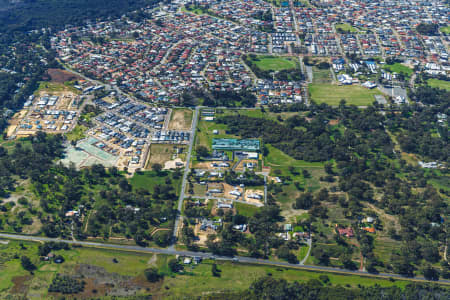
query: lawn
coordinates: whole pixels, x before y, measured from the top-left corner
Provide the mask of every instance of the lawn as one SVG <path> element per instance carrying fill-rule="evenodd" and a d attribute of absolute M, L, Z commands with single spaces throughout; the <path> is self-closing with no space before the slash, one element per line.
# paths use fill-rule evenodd
<path fill-rule="evenodd" d="M 440 31 L 445 34 L 450 34 L 450 26 L 444 26 L 446 27 L 442 27 L 441 26 Z"/>
<path fill-rule="evenodd" d="M 358 85 L 348 85 L 342 86 L 327 84 L 310 84 L 308 88 L 312 100 L 318 103 L 326 103 L 333 106 L 337 106 L 343 98 L 345 99 L 348 106 L 349 105 L 366 106 L 372 104 L 375 100 L 374 95 L 383 94 L 377 89 L 368 89 Z"/>
<path fill-rule="evenodd" d="M 76 125 L 72 131 L 67 133 L 66 134 L 67 139 L 70 141 L 78 141 L 84 138 L 85 138 L 85 132 L 88 128 L 82 125 Z"/>
<path fill-rule="evenodd" d="M 262 70 L 267 71 L 267 70 L 278 71 L 297 68 L 297 64 L 294 58 L 288 58 L 272 56 L 268 56 L 262 55 L 264 56 L 259 56 L 254 60 L 253 61 L 257 67 L 258 67 Z"/>
<path fill-rule="evenodd" d="M 405 74 L 409 77 L 413 74 L 414 70 L 400 63 L 394 63 L 396 64 L 389 65 L 385 65 L 384 68 L 386 70 L 400 74 L 401 73 Z"/>
<path fill-rule="evenodd" d="M 444 89 L 448 91 L 450 91 L 450 81 L 446 81 L 433 78 L 429 79 L 428 78 L 427 84 L 433 87 Z"/>
<path fill-rule="evenodd" d="M 345 23 L 340 23 L 342 24 L 336 24 L 335 26 L 336 30 L 340 29 L 345 32 L 349 32 L 352 33 L 360 31 L 358 29 L 354 27 L 349 24 Z"/>
<path fill-rule="evenodd" d="M 259 209 L 259 208 L 253 205 L 246 204 L 237 202 L 234 203 L 234 204 L 238 213 L 238 214 L 246 216 L 246 217 L 250 217 L 254 215 Z"/>

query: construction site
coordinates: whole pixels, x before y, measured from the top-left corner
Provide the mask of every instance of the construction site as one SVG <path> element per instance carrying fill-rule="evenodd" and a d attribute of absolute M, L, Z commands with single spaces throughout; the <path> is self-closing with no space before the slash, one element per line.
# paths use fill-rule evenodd
<path fill-rule="evenodd" d="M 7 130 L 7 137 L 11 139 L 32 136 L 38 131 L 50 133 L 66 133 L 71 131 L 77 123 L 80 109 L 83 99 L 76 93 L 68 89 L 62 89 L 58 91 L 49 91 L 44 89 L 35 94 L 30 96 L 25 104 L 23 109 L 14 115 L 10 121 L 10 125 Z"/>

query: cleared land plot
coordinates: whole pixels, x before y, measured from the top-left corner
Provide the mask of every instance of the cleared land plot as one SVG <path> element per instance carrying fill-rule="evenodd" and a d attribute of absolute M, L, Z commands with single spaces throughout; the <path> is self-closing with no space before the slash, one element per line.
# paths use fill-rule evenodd
<path fill-rule="evenodd" d="M 52 68 L 47 70 L 47 72 L 50 77 L 52 82 L 62 83 L 66 82 L 71 81 L 82 79 L 80 76 L 76 75 L 71 72 L 65 70 Z"/>
<path fill-rule="evenodd" d="M 386 70 L 400 74 L 401 73 L 406 74 L 408 77 L 412 75 L 414 71 L 410 68 L 400 63 L 394 63 L 396 64 L 389 65 L 385 65 L 384 68 Z"/>
<path fill-rule="evenodd" d="M 428 79 L 427 84 L 433 87 L 444 89 L 448 91 L 450 91 L 450 81 L 446 81 L 432 78 L 433 79 Z"/>
<path fill-rule="evenodd" d="M 68 91 L 72 92 L 76 94 L 80 94 L 81 92 L 73 87 L 73 85 L 69 82 L 64 83 L 54 82 L 40 82 L 38 89 L 34 92 L 34 96 L 39 96 L 41 92 L 50 93 L 48 94 L 53 94 L 57 92 L 61 92 Z"/>
<path fill-rule="evenodd" d="M 368 89 L 361 86 L 355 85 L 348 85 L 342 86 L 327 84 L 310 84 L 308 88 L 311 96 L 311 99 L 319 103 L 326 103 L 333 106 L 337 106 L 343 98 L 345 99 L 348 106 L 349 105 L 366 106 L 372 104 L 375 100 L 374 95 L 380 95 L 382 94 L 379 90 L 375 89 Z"/>
<path fill-rule="evenodd" d="M 329 69 L 320 69 L 316 67 L 313 67 L 313 83 L 323 84 L 324 83 L 331 83 L 332 81 L 332 79 L 331 74 Z"/>
<path fill-rule="evenodd" d="M 268 70 L 278 71 L 290 69 L 295 69 L 297 68 L 297 64 L 294 58 L 288 58 L 272 56 L 257 56 L 257 59 L 253 60 L 256 66 L 263 70 L 267 71 Z"/>
<path fill-rule="evenodd" d="M 189 109 L 173 109 L 172 111 L 171 118 L 169 124 L 169 129 L 172 130 L 189 130 L 191 127 L 193 115 L 193 111 Z"/>
<path fill-rule="evenodd" d="M 163 167 L 168 162 L 180 156 L 176 156 L 176 152 L 175 148 L 179 148 L 181 146 L 166 144 L 151 144 L 150 147 L 149 157 L 146 164 L 146 169 L 151 169 L 153 164 L 157 163 L 162 165 Z M 183 147 L 181 147 L 181 148 L 186 149 Z"/>

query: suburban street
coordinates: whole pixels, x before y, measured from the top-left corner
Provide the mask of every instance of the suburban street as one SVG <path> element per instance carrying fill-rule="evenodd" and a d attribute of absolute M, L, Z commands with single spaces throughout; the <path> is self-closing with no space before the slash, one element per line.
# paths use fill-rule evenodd
<path fill-rule="evenodd" d="M 173 237 L 173 242 L 176 242 L 176 240 L 181 219 L 182 219 L 181 212 L 183 203 L 185 196 L 185 192 L 187 180 L 188 175 L 190 171 L 190 161 L 192 153 L 193 146 L 195 141 L 195 135 L 197 127 L 198 119 L 198 114 L 201 107 L 196 107 L 194 113 L 191 131 L 191 137 L 188 151 L 186 159 L 186 165 L 184 171 L 181 188 L 177 209 L 178 211 L 174 224 Z M 174 245 L 170 248 L 173 249 Z"/>
<path fill-rule="evenodd" d="M 385 273 L 373 274 L 363 271 L 358 270 L 354 271 L 336 268 L 319 266 L 307 266 L 299 264 L 292 264 L 285 262 L 280 262 L 262 259 L 238 256 L 233 257 L 219 256 L 205 252 L 196 252 L 175 250 L 173 246 L 165 249 L 134 246 L 111 244 L 94 242 L 78 241 L 41 237 L 9 234 L 0 233 L 0 238 L 12 239 L 30 241 L 51 242 L 64 242 L 70 244 L 75 244 L 89 247 L 113 249 L 127 251 L 132 251 L 149 253 L 164 254 L 168 255 L 193 256 L 201 257 L 205 259 L 212 259 L 236 262 L 237 263 L 245 263 L 265 265 L 286 267 L 306 270 L 338 273 L 343 274 L 364 276 L 371 277 L 403 279 L 414 281 L 420 281 L 431 282 L 422 277 L 407 278 L 397 274 L 389 274 Z M 437 282 L 444 284 L 450 284 L 450 280 L 441 279 L 434 282 Z"/>

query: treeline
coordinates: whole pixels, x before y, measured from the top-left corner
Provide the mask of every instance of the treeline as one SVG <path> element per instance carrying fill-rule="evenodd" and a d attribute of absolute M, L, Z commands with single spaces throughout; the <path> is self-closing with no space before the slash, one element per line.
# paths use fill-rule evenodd
<path fill-rule="evenodd" d="M 29 178 L 34 182 L 38 182 L 42 179 L 42 175 L 46 173 L 52 167 L 54 159 L 63 155 L 62 139 L 62 135 L 47 135 L 42 132 L 38 132 L 36 136 L 24 139 L 24 141 L 29 141 L 32 145 L 29 147 L 19 142 L 14 144 L 14 148 L 9 151 L 0 145 L 0 197 L 6 197 L 9 192 L 13 190 L 18 178 L 25 179 Z"/>
<path fill-rule="evenodd" d="M 202 105 L 212 107 L 253 107 L 257 104 L 257 99 L 254 94 L 247 90 L 239 91 L 240 92 L 232 91 L 208 91 L 200 89 L 195 89 L 188 91 L 184 91 L 180 98 L 181 105 L 186 106 L 191 106 Z"/>
<path fill-rule="evenodd" d="M 170 231 L 161 231 L 151 235 L 151 229 L 167 221 L 172 221 L 177 213 L 173 206 L 177 198 L 172 181 L 181 177 L 180 172 L 160 172 L 158 176 L 166 178 L 164 183 L 155 185 L 153 189 L 134 189 L 129 182 L 115 167 L 106 170 L 102 165 L 96 165 L 79 171 L 72 167 L 58 165 L 53 167 L 51 171 L 44 173 L 45 183 L 39 182 L 35 183 L 35 189 L 40 199 L 41 206 L 48 215 L 38 214 L 43 224 L 42 231 L 48 237 L 67 237 L 71 234 L 65 222 L 71 218 L 65 217 L 65 213 L 78 207 L 80 211 L 80 217 L 73 220 L 73 232 L 77 239 L 85 239 L 89 236 L 100 237 L 108 240 L 110 234 L 122 236 L 130 239 L 134 239 L 137 244 L 143 246 L 147 245 L 150 240 L 161 246 L 167 246 L 170 241 Z M 88 226 L 83 223 L 83 218 L 89 216 Z"/>
<path fill-rule="evenodd" d="M 428 160 L 437 160 L 441 162 L 449 162 L 449 140 L 448 127 L 444 124 L 438 124 L 438 114 L 443 113 L 449 113 L 448 105 L 444 101 L 450 101 L 450 93 L 445 93 L 426 96 L 428 88 L 424 88 L 417 91 L 416 95 L 420 95 L 429 102 L 435 102 L 436 104 L 430 107 L 410 106 L 403 106 L 400 113 L 388 112 L 386 123 L 388 129 L 398 135 L 397 140 L 403 151 L 410 153 L 418 154 Z M 443 90 L 439 90 L 441 93 Z"/>
<path fill-rule="evenodd" d="M 420 23 L 420 24 L 416 26 L 416 31 L 421 34 L 423 35 L 430 36 L 439 35 L 439 26 L 438 24 L 430 23 L 431 24 L 425 23 Z"/>
<path fill-rule="evenodd" d="M 271 299 L 284 300 L 328 299 L 341 300 L 347 299 L 364 300 L 377 300 L 381 299 L 400 300 L 433 299 L 449 299 L 450 293 L 448 289 L 436 285 L 414 284 L 409 284 L 403 289 L 395 286 L 391 287 L 382 287 L 378 285 L 374 285 L 369 287 L 360 286 L 356 287 L 344 287 L 340 285 L 334 286 L 330 284 L 330 278 L 326 275 L 321 275 L 316 279 L 312 279 L 306 282 L 289 282 L 284 279 L 278 279 L 268 276 L 258 279 L 246 290 L 242 292 L 230 293 L 211 294 L 202 298 L 203 299 L 213 300 L 226 299 L 232 300 L 236 299 L 245 300 L 267 300 Z"/>
<path fill-rule="evenodd" d="M 0 25 L 1 31 L 8 34 L 14 32 L 26 32 L 32 30 L 50 27 L 56 29 L 61 29 L 65 24 L 78 25 L 84 24 L 87 20 L 96 21 L 94 20 L 108 17 L 117 18 L 128 12 L 136 10 L 159 3 L 161 0 L 82 0 L 78 1 L 58 0 L 51 0 L 49 1 L 24 1 L 16 6 L 6 11 L 0 11 Z"/>
<path fill-rule="evenodd" d="M 262 138 L 264 142 L 271 144 L 293 157 L 300 160 L 315 161 L 324 161 L 332 158 L 335 147 L 335 143 L 331 139 L 332 132 L 328 129 L 324 123 L 319 120 L 309 123 L 304 118 L 294 117 L 284 124 L 268 119 L 256 118 L 240 115 L 232 115 L 218 118 L 216 122 L 226 124 L 230 133 L 242 136 L 244 138 Z M 296 126 L 302 126 L 306 127 L 306 131 L 295 129 Z"/>
<path fill-rule="evenodd" d="M 376 266 L 382 266 L 402 275 L 413 276 L 416 269 L 424 267 L 421 273 L 434 274 L 431 278 L 439 277 L 439 270 L 426 264 L 433 264 L 442 260 L 438 250 L 445 240 L 445 226 L 440 225 L 444 216 L 448 214 L 448 205 L 436 189 L 428 185 L 428 181 L 434 178 L 439 179 L 433 172 L 426 174 L 424 169 L 407 164 L 394 149 L 394 143 L 391 137 L 386 131 L 385 127 L 398 136 L 398 141 L 402 148 L 407 147 L 405 139 L 418 138 L 407 144 L 418 144 L 411 149 L 424 156 L 448 161 L 448 140 L 446 135 L 436 136 L 431 129 L 437 126 L 434 124 L 438 107 L 422 108 L 418 111 L 406 107 L 400 112 L 388 112 L 384 115 L 378 112 L 375 107 L 360 109 L 354 106 L 348 106 L 342 101 L 338 108 L 333 108 L 323 104 L 317 105 L 313 103 L 305 115 L 297 115 L 284 119 L 270 120 L 239 115 L 218 117 L 218 122 L 226 124 L 229 133 L 248 138 L 262 138 L 264 144 L 270 144 L 296 159 L 310 161 L 335 161 L 325 164 L 326 180 L 329 176 L 334 181 L 338 177 L 338 185 L 332 190 L 344 192 L 348 197 L 335 197 L 322 190 L 316 195 L 304 194 L 295 201 L 294 208 L 308 209 L 312 217 L 327 218 L 327 207 L 324 202 L 338 203 L 344 210 L 344 215 L 355 222 L 363 216 L 363 202 L 369 202 L 391 214 L 399 216 L 401 229 L 393 229 L 389 232 L 392 238 L 403 241 L 405 246 L 401 251 L 395 252 L 390 261 L 386 265 L 373 255 L 371 242 L 363 234 L 359 240 L 366 250 L 363 254 L 367 261 L 371 271 L 376 271 Z M 448 266 L 440 273 L 448 277 Z M 338 125 L 330 125 L 330 120 L 338 120 Z M 349 262 L 346 256 L 342 256 L 342 263 Z M 426 253 L 417 250 L 421 248 L 428 249 Z M 408 246 L 416 244 L 421 245 L 414 248 Z M 426 188 L 422 193 L 416 190 Z M 302 105 L 296 109 L 303 110 Z M 312 252 L 318 256 L 323 254 Z"/>
<path fill-rule="evenodd" d="M 450 91 L 442 89 L 432 87 L 425 85 L 426 86 L 421 86 L 411 93 L 410 98 L 416 102 L 420 102 L 424 104 L 438 105 L 445 109 L 448 109 L 450 105 Z"/>

